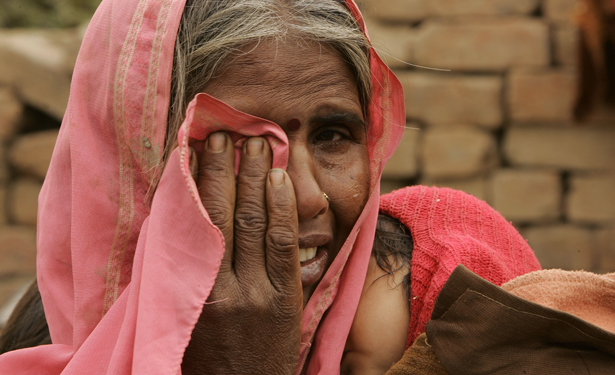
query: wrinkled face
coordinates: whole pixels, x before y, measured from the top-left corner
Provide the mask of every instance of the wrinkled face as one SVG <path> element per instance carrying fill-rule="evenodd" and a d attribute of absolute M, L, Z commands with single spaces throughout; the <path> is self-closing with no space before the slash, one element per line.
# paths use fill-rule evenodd
<path fill-rule="evenodd" d="M 284 43 L 265 42 L 247 49 L 249 53 L 232 60 L 207 86 L 203 91 L 241 111 L 277 123 L 287 134 L 291 146 L 287 171 L 292 180 L 296 194 L 299 225 L 299 242 L 304 300 L 305 305 L 346 239 L 367 201 L 369 189 L 369 166 L 366 142 L 367 130 L 353 74 L 338 54 L 327 46 L 290 39 Z M 329 202 L 323 192 L 329 197 Z"/>

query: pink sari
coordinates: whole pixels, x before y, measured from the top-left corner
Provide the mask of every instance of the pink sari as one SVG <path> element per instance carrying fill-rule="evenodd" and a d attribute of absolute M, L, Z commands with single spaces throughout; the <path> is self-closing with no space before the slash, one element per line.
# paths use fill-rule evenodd
<path fill-rule="evenodd" d="M 188 145 L 191 139 L 204 139 L 214 126 L 222 124 L 239 139 L 243 135 L 265 134 L 274 147 L 276 166 L 285 166 L 288 149 L 285 133 L 275 124 L 232 110 L 207 95 L 200 95 L 191 103 L 179 136 L 179 146 L 172 154 L 163 172 L 160 163 L 164 147 L 170 92 L 170 84 L 175 40 L 185 0 L 104 0 L 89 25 L 74 72 L 69 103 L 39 202 L 38 241 L 38 281 L 53 344 L 15 351 L 0 356 L 0 374 L 180 374 L 183 355 L 204 303 L 213 287 L 224 250 L 223 236 L 211 222 L 200 201 L 188 168 Z M 329 374 L 338 372 L 343 349 L 359 300 L 372 245 L 378 210 L 380 174 L 399 141 L 405 122 L 402 88 L 397 80 L 372 49 L 371 54 L 373 97 L 370 104 L 369 149 L 371 180 L 370 198 L 348 239 L 304 310 L 300 373 Z M 346 2 L 364 29 L 363 19 L 352 0 Z M 151 184 L 160 179 L 155 192 L 150 191 Z"/>

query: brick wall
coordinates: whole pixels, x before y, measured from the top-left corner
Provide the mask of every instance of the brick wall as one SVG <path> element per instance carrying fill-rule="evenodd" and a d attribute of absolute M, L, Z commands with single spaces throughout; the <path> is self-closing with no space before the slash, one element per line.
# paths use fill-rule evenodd
<path fill-rule="evenodd" d="M 0 327 L 8 311 L 2 307 L 35 276 L 37 199 L 48 167 L 62 117 L 67 103 L 71 76 L 83 29 L 65 30 L 0 30 Z"/>
<path fill-rule="evenodd" d="M 363 0 L 362 5 L 374 44 L 402 82 L 406 97 L 408 129 L 399 150 L 385 171 L 382 182 L 383 192 L 414 183 L 452 187 L 463 190 L 485 200 L 498 210 L 520 230 L 546 268 L 584 269 L 602 272 L 615 270 L 615 113 L 602 107 L 583 125 L 573 123 L 572 114 L 577 79 L 576 54 L 578 32 L 573 23 L 573 16 L 578 3 L 574 0 Z M 451 70 L 446 72 L 409 66 L 404 61 L 425 67 Z"/>
<path fill-rule="evenodd" d="M 489 202 L 517 227 L 528 240 L 544 266 L 615 272 L 615 114 L 602 109 L 583 125 L 573 124 L 571 113 L 576 79 L 575 63 L 577 32 L 570 19 L 577 0 L 363 0 L 361 5 L 365 12 L 373 42 L 401 80 L 406 94 L 407 130 L 398 151 L 385 170 L 381 186 L 384 192 L 409 184 L 433 184 L 461 189 Z M 0 307 L 34 275 L 36 204 L 68 96 L 70 77 L 83 29 L 75 30 L 0 30 Z M 404 61 L 432 68 L 451 70 L 446 72 L 409 66 Z"/>

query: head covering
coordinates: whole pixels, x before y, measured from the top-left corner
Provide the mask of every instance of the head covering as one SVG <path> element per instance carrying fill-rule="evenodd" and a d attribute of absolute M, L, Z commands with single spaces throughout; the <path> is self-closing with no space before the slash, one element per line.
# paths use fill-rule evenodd
<path fill-rule="evenodd" d="M 169 103 L 174 46 L 185 0 L 103 0 L 86 32 L 73 75 L 69 102 L 39 202 L 38 231 L 38 281 L 53 344 L 6 353 L 0 357 L 0 373 L 23 374 L 178 374 L 186 346 L 217 275 L 225 244 L 219 230 L 212 224 L 197 195 L 188 166 L 188 146 L 190 139 L 203 139 L 214 125 L 213 116 L 228 125 L 229 118 L 240 119 L 232 129 L 237 137 L 249 131 L 268 132 L 269 142 L 281 142 L 274 150 L 274 160 L 285 165 L 286 137 L 277 125 L 227 108 L 212 98 L 201 94 L 191 103 L 179 134 L 179 145 L 161 171 Z M 372 49 L 370 57 L 373 90 L 369 110 L 368 149 L 371 175 L 369 200 L 349 237 L 304 309 L 301 360 L 302 371 L 309 374 L 337 372 L 365 277 L 378 214 L 379 180 L 384 163 L 392 154 L 402 134 L 405 117 L 401 85 Z M 365 26 L 356 4 L 350 0 L 345 2 L 364 31 Z M 155 193 L 149 189 L 160 178 Z"/>
<path fill-rule="evenodd" d="M 395 191 L 381 197 L 380 211 L 399 220 L 410 230 L 414 245 L 411 264 L 410 299 L 411 318 L 407 346 L 411 346 L 414 341 L 425 329 L 425 325 L 431 316 L 438 294 L 457 265 L 462 264 L 473 272 L 499 286 L 517 276 L 540 269 L 540 265 L 533 252 L 512 225 L 486 203 L 466 193 L 446 188 L 415 186 Z"/>

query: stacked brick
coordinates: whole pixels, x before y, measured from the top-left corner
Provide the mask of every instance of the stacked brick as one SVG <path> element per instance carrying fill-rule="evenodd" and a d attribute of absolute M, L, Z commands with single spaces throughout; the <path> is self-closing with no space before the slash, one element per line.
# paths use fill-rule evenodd
<path fill-rule="evenodd" d="M 19 290 L 35 277 L 37 200 L 44 180 L 67 101 L 72 70 L 80 42 L 80 32 L 76 30 L 38 31 L 2 30 L 0 37 L 0 308 Z M 0 310 L 0 326 L 6 317 L 6 311 Z"/>
<path fill-rule="evenodd" d="M 579 4 L 578 0 L 363 0 L 362 5 L 374 44 L 402 82 L 406 96 L 407 130 L 399 150 L 385 171 L 381 187 L 384 192 L 414 183 L 452 187 L 466 191 L 490 203 L 519 229 L 546 268 L 584 269 L 602 272 L 615 270 L 615 113 L 602 108 L 582 125 L 574 123 L 572 115 L 577 83 L 576 54 L 579 34 L 574 24 L 574 14 Z"/>

